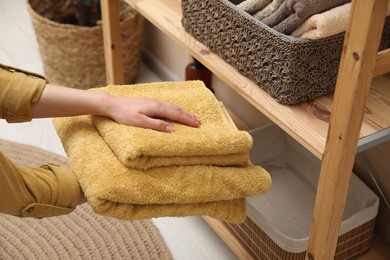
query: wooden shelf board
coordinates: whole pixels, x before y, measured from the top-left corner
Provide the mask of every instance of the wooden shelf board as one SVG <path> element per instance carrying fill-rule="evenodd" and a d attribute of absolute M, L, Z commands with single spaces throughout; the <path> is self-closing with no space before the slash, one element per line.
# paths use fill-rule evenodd
<path fill-rule="evenodd" d="M 177 43 L 190 54 L 200 61 L 212 71 L 217 76 L 238 93 L 261 112 L 304 146 L 317 157 L 321 159 L 324 150 L 328 128 L 327 119 L 331 110 L 332 102 L 332 95 L 322 97 L 313 101 L 290 106 L 282 105 L 277 102 L 249 79 L 241 75 L 238 71 L 215 54 L 185 31 L 181 24 L 182 13 L 180 0 L 125 0 L 148 20 Z M 368 104 L 366 108 L 366 113 L 361 132 L 361 137 L 365 137 L 390 126 L 389 108 L 390 100 L 390 79 L 384 76 L 380 76 L 374 80 Z"/>

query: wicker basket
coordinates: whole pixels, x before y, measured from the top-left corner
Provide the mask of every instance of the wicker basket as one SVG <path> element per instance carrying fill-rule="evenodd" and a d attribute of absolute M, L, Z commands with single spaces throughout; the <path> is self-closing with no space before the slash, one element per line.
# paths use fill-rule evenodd
<path fill-rule="evenodd" d="M 61 1 L 47 0 L 43 1 L 35 0 L 29 0 L 28 8 L 32 21 L 44 66 L 44 72 L 50 83 L 70 87 L 84 89 L 106 85 L 105 65 L 103 39 L 102 25 L 98 25 L 91 27 L 81 26 L 61 23 L 51 20 L 58 13 L 63 9 L 67 1 Z M 120 21 L 122 44 L 122 57 L 125 83 L 133 83 L 139 74 L 140 56 L 141 36 L 143 25 L 143 17 L 141 16 L 128 5 L 122 2 L 121 7 Z"/>
<path fill-rule="evenodd" d="M 304 260 L 309 239 L 310 227 L 318 180 L 321 166 L 321 162 L 302 146 L 278 127 L 274 125 L 253 130 L 249 133 L 253 136 L 254 143 L 251 153 L 251 160 L 254 164 L 258 164 L 267 169 L 271 176 L 273 184 L 269 192 L 262 195 L 247 198 L 247 204 L 248 216 L 242 225 L 225 224 L 230 231 L 256 259 L 277 259 Z M 370 248 L 373 236 L 375 220 L 378 211 L 379 199 L 356 175 L 352 173 L 348 195 L 341 224 L 339 237 L 336 248 L 335 259 L 339 260 L 346 259 L 353 259 L 367 252 Z"/>
<path fill-rule="evenodd" d="M 312 40 L 287 36 L 272 29 L 226 0 L 182 0 L 183 17 L 182 24 L 185 30 L 237 69 L 241 73 L 252 80 L 279 102 L 283 104 L 295 104 L 313 99 L 334 92 L 344 37 L 344 33 L 318 40 Z M 380 49 L 390 47 L 390 21 L 388 17 L 384 30 Z"/>
<path fill-rule="evenodd" d="M 306 251 L 298 252 L 299 253 L 290 252 L 281 247 L 277 244 L 258 226 L 248 217 L 247 217 L 244 223 L 237 225 L 225 223 L 224 224 L 230 231 L 242 244 L 251 255 L 256 259 L 276 259 L 303 260 L 305 259 Z M 375 219 L 373 219 L 340 236 L 339 237 L 334 260 L 354 259 L 366 253 L 371 247 L 374 230 Z"/>

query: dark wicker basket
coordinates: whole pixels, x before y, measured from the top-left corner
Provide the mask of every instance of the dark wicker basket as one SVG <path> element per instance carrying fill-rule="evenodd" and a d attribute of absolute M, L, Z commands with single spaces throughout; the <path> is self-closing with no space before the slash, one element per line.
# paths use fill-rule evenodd
<path fill-rule="evenodd" d="M 295 104 L 313 99 L 333 92 L 335 88 L 344 37 L 344 32 L 331 37 L 315 40 L 291 37 L 279 33 L 240 9 L 227 0 L 182 0 L 183 17 L 182 24 L 185 30 L 237 69 L 240 73 L 254 81 L 257 85 L 265 90 L 281 104 Z M 380 49 L 390 47 L 390 19 L 387 18 L 383 33 Z"/>

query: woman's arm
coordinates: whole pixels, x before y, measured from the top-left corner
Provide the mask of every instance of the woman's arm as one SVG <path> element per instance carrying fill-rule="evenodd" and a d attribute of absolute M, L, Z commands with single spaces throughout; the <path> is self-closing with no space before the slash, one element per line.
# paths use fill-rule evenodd
<path fill-rule="evenodd" d="M 33 118 L 55 117 L 83 115 L 89 114 L 107 116 L 119 123 L 136 126 L 151 128 L 162 131 L 172 131 L 171 125 L 160 118 L 164 118 L 196 127 L 201 123 L 195 117 L 172 104 L 152 99 L 143 99 L 116 97 L 103 92 L 89 91 L 63 87 L 47 84 L 43 76 L 0 64 L 0 117 L 10 123 L 28 122 Z M 75 208 L 77 203 L 81 203 L 86 201 L 80 188 L 76 177 L 70 169 L 58 167 L 50 164 L 37 168 L 17 167 L 0 152 L 0 212 L 19 216 L 42 217 L 69 213 Z"/>
<path fill-rule="evenodd" d="M 173 132 L 172 126 L 169 122 L 162 120 L 165 119 L 176 121 L 194 127 L 198 127 L 201 123 L 195 116 L 170 103 L 154 99 L 142 98 L 131 98 L 115 96 L 105 92 L 89 91 L 47 84 L 39 100 L 33 107 L 33 118 L 56 117 L 87 115 L 87 114 L 105 116 L 110 118 L 119 123 L 129 125 L 153 129 L 166 132 Z"/>

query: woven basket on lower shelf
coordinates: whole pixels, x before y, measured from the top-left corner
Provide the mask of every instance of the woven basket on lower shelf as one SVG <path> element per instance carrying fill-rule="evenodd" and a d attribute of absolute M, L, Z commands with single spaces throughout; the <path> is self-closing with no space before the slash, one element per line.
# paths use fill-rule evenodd
<path fill-rule="evenodd" d="M 60 1 L 48 0 L 44 1 L 34 0 L 28 0 L 28 8 L 32 21 L 44 67 L 44 72 L 50 83 L 71 87 L 83 89 L 102 86 L 106 85 L 105 63 L 104 56 L 103 33 L 102 25 L 98 25 L 90 27 L 59 23 L 51 20 L 45 17 L 52 17 L 54 12 L 58 12 L 63 6 L 64 1 Z M 131 83 L 135 81 L 139 73 L 140 59 L 141 36 L 143 25 L 143 17 L 128 5 L 121 1 L 120 21 L 122 45 L 122 57 L 125 83 Z"/>
<path fill-rule="evenodd" d="M 258 226 L 248 217 L 247 217 L 244 223 L 237 225 L 225 223 L 224 224 L 228 229 L 241 243 L 252 256 L 256 259 L 304 260 L 305 258 L 306 251 L 304 251 L 297 253 L 287 251 L 278 245 Z M 374 219 L 344 234 L 339 237 L 334 260 L 353 259 L 366 253 L 370 249 L 372 241 L 374 229 L 375 219 Z"/>
<path fill-rule="evenodd" d="M 310 225 L 321 164 L 321 162 L 302 146 L 276 126 L 270 126 L 251 131 L 254 143 L 251 153 L 251 160 L 254 164 L 258 164 L 267 169 L 271 176 L 273 182 L 270 191 L 263 195 L 247 198 L 247 204 L 248 216 L 244 222 L 238 225 L 225 223 L 225 225 L 255 259 L 301 260 L 305 259 L 310 230 Z M 373 236 L 375 220 L 378 211 L 379 199 L 356 175 L 352 174 L 345 208 L 336 250 L 335 259 L 339 260 L 352 259 L 365 253 L 370 249 Z"/>
<path fill-rule="evenodd" d="M 182 7 L 183 13 L 182 24 L 185 30 L 195 38 L 204 44 L 239 71 L 243 75 L 251 79 L 260 87 L 268 92 L 274 99 L 283 104 L 295 104 L 313 99 L 333 92 L 335 88 L 344 37 L 344 33 L 317 40 L 291 37 L 279 33 L 239 8 L 227 0 L 182 0 Z M 390 18 L 388 17 L 383 31 L 380 49 L 390 48 Z"/>

